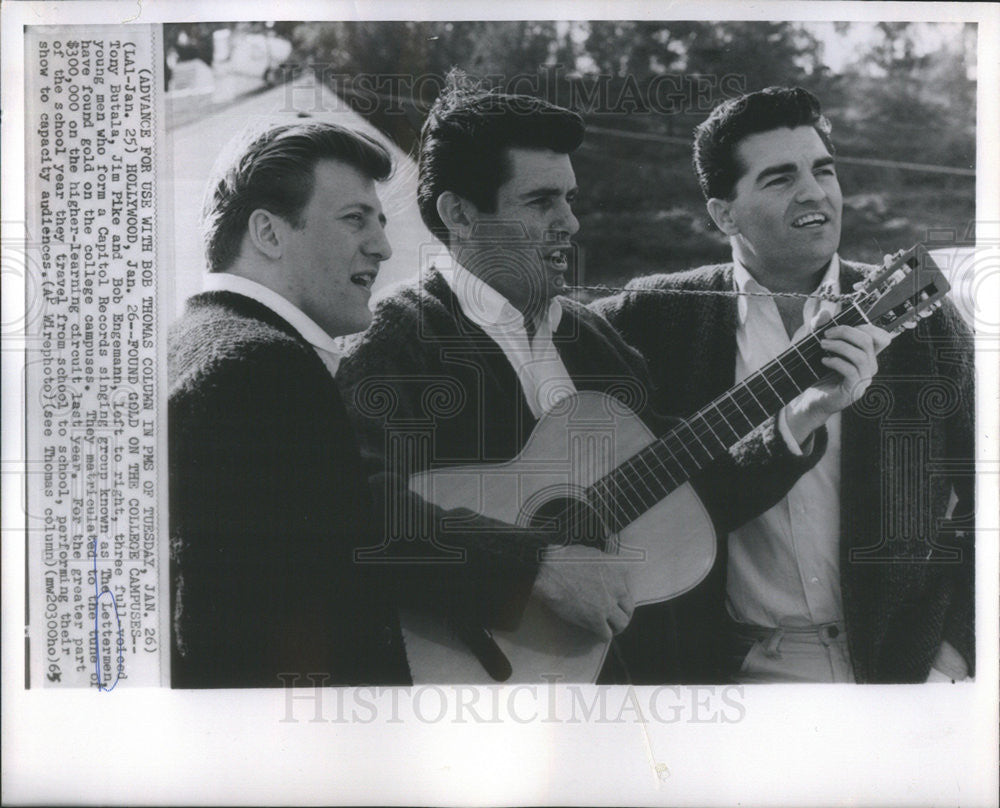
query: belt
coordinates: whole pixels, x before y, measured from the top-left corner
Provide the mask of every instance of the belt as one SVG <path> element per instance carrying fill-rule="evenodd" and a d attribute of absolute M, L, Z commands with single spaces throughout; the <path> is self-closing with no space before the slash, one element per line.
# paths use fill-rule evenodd
<path fill-rule="evenodd" d="M 783 626 L 775 628 L 758 626 L 731 621 L 731 626 L 737 634 L 762 642 L 764 646 L 763 650 L 766 655 L 772 658 L 778 656 L 778 648 L 783 638 L 787 636 L 804 639 L 815 637 L 822 645 L 827 646 L 846 639 L 846 635 L 844 623 L 837 622 L 808 626 Z"/>

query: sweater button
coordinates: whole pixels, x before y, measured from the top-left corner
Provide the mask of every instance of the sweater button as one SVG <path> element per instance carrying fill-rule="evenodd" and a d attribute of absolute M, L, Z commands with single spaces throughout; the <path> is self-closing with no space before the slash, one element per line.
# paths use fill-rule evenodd
<path fill-rule="evenodd" d="M 839 635 L 839 630 L 837 626 L 831 626 L 829 629 L 829 637 L 832 639 L 836 639 Z"/>

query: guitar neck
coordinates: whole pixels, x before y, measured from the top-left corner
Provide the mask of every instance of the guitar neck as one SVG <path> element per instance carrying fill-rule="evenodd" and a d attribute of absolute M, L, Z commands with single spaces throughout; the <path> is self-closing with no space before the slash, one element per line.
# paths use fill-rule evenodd
<path fill-rule="evenodd" d="M 633 521 L 681 485 L 688 481 L 828 372 L 820 360 L 826 354 L 819 342 L 826 330 L 835 325 L 859 325 L 868 321 L 861 310 L 851 305 L 818 330 L 796 343 L 770 362 L 594 483 L 588 491 L 593 506 L 603 514 L 608 524 L 619 530 Z"/>

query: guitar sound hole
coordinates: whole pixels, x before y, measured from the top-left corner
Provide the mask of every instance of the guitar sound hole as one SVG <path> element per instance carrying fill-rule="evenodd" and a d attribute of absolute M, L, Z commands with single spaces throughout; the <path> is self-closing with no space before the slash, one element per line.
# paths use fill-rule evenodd
<path fill-rule="evenodd" d="M 551 536 L 551 543 L 560 545 L 569 544 L 581 544 L 604 550 L 609 549 L 605 546 L 609 534 L 605 525 L 595 510 L 585 502 L 570 498 L 556 498 L 543 503 L 533 514 L 529 523 L 531 528 Z"/>

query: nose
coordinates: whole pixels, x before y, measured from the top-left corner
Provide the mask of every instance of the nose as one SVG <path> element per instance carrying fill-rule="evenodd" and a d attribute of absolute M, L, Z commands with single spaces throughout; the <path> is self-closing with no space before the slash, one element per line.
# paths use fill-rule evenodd
<path fill-rule="evenodd" d="M 380 223 L 375 226 L 372 237 L 367 242 L 364 247 L 365 254 L 376 259 L 381 262 L 389 259 L 393 252 L 391 245 L 386 235 L 385 226 Z"/>
<path fill-rule="evenodd" d="M 826 191 L 811 172 L 804 172 L 796 190 L 796 201 L 801 202 L 821 201 L 826 195 Z"/>
<path fill-rule="evenodd" d="M 570 236 L 572 236 L 579 231 L 579 222 L 573 213 L 570 201 L 563 201 L 558 212 L 557 219 L 553 224 L 553 228 L 565 232 Z"/>

